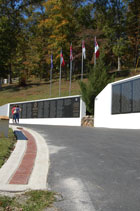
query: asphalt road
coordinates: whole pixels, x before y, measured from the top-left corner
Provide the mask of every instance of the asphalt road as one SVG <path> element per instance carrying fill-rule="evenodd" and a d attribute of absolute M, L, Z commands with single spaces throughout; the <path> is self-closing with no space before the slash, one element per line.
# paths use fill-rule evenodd
<path fill-rule="evenodd" d="M 122 130 L 114 129 L 92 128 L 72 127 L 48 126 L 26 125 L 26 127 L 31 128 L 37 131 L 45 138 L 49 148 L 50 154 L 50 166 L 48 178 L 48 185 L 50 189 L 63 195 L 63 200 L 56 203 L 57 208 L 62 211 L 140 211 L 140 130 Z"/>

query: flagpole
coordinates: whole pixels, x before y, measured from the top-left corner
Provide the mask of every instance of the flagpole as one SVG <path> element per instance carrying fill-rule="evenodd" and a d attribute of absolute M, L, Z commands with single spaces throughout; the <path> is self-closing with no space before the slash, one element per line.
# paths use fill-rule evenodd
<path fill-rule="evenodd" d="M 52 80 L 52 67 L 50 70 L 50 98 L 51 96 L 51 92 Z"/>
<path fill-rule="evenodd" d="M 69 95 L 71 95 L 71 87 L 72 73 L 72 62 L 73 58 L 72 53 L 72 44 L 71 42 L 70 49 L 70 80 L 69 91 Z"/>
<path fill-rule="evenodd" d="M 61 55 L 60 57 L 60 70 L 59 83 L 59 98 L 61 95 Z"/>
<path fill-rule="evenodd" d="M 72 71 L 72 60 L 70 60 L 70 82 L 69 91 L 69 95 L 71 95 L 71 83 Z"/>
<path fill-rule="evenodd" d="M 95 36 L 94 49 L 94 68 L 96 65 L 96 55 L 95 51 L 96 41 L 96 36 Z"/>
<path fill-rule="evenodd" d="M 82 58 L 81 71 L 81 80 L 83 80 L 83 73 L 84 65 L 84 61 L 82 60 L 86 59 L 86 52 L 84 40 L 82 42 Z"/>
<path fill-rule="evenodd" d="M 82 42 L 82 57 L 81 70 L 81 82 L 83 79 L 83 40 Z"/>
<path fill-rule="evenodd" d="M 82 53 L 82 58 L 81 71 L 81 80 L 83 80 L 83 51 Z"/>
<path fill-rule="evenodd" d="M 51 97 L 52 83 L 52 75 L 53 61 L 53 57 L 51 53 L 51 63 L 50 76 L 50 97 Z"/>

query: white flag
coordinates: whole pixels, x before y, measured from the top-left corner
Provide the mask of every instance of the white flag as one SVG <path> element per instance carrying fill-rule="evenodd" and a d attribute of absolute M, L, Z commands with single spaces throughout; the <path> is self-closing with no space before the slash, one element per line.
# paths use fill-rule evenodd
<path fill-rule="evenodd" d="M 82 42 L 82 55 L 85 60 L 86 58 L 86 52 L 84 40 Z"/>

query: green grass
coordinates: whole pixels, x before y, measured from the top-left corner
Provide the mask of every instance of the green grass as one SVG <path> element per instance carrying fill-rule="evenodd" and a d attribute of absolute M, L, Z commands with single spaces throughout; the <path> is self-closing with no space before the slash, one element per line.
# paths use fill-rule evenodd
<path fill-rule="evenodd" d="M 49 81 L 46 81 L 42 79 L 41 82 L 39 79 L 35 78 L 29 78 L 31 79 L 27 81 L 27 85 L 24 87 L 18 86 L 18 82 L 17 84 L 15 83 L 11 85 L 3 85 L 1 90 L 0 91 L 0 106 L 8 103 L 26 101 L 42 99 L 45 99 L 50 98 L 50 85 Z M 118 74 L 117 70 L 114 71 L 117 73 L 114 73 L 115 75 L 114 81 L 118 81 L 118 80 L 130 77 L 135 75 L 140 74 L 140 69 L 137 69 L 137 70 L 133 68 L 134 69 L 127 70 L 126 73 L 128 73 L 127 75 L 123 74 L 125 73 L 125 70 L 124 70 Z M 73 76 L 73 78 L 71 86 L 71 95 L 77 95 L 81 94 L 79 83 L 79 80 L 75 80 Z M 62 79 L 61 82 L 61 96 L 69 96 L 69 80 L 65 81 L 67 80 Z M 56 81 L 55 78 L 52 82 L 52 89 L 51 94 L 52 92 L 51 98 L 59 97 L 59 82 L 58 78 Z M 88 79 L 84 79 L 85 83 L 87 80 Z"/>
<path fill-rule="evenodd" d="M 15 102 L 35 100 L 41 99 L 45 99 L 50 98 L 50 85 L 48 82 L 42 81 L 43 82 L 38 81 L 34 81 L 29 83 L 24 87 L 20 87 L 16 84 L 8 85 L 3 85 L 1 90 L 0 91 L 0 106 L 8 103 Z M 61 83 L 61 96 L 68 96 L 69 94 L 69 81 L 62 80 Z M 52 92 L 51 98 L 58 97 L 59 95 L 59 81 L 53 81 L 52 85 L 52 89 L 51 94 Z M 71 95 L 76 95 L 80 94 L 80 90 L 79 81 L 72 81 L 71 90 Z"/>
<path fill-rule="evenodd" d="M 0 136 L 0 168 L 8 158 L 11 153 L 11 152 L 14 148 L 16 141 L 15 137 L 13 133 L 12 129 L 9 129 L 8 138 L 3 137 L 5 136 Z"/>
<path fill-rule="evenodd" d="M 30 211 L 41 211 L 48 207 L 51 207 L 54 201 L 56 201 L 55 197 L 56 193 L 49 191 L 45 191 L 37 190 L 35 191 L 29 191 L 23 194 L 20 194 L 13 197 L 4 196 L 0 196 L 0 210 L 7 210 L 11 211 L 13 210 Z"/>

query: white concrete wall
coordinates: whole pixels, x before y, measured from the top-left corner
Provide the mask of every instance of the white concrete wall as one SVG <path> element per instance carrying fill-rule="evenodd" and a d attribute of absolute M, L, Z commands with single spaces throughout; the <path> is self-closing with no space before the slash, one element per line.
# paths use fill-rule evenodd
<path fill-rule="evenodd" d="M 117 114 L 111 114 L 112 102 L 112 85 L 116 84 L 116 83 L 128 81 L 133 79 L 140 78 L 140 75 L 126 79 L 122 80 L 112 83 L 108 84 L 98 95 L 95 100 L 94 120 L 94 126 L 97 127 L 113 128 L 132 129 L 140 129 L 140 113 L 135 113 Z"/>
<path fill-rule="evenodd" d="M 82 99 L 81 97 L 80 100 L 80 118 L 82 121 L 82 118 L 86 116 L 86 107 L 85 103 Z"/>
<path fill-rule="evenodd" d="M 6 105 L 0 106 L 0 116 L 8 116 L 9 118 L 9 104 L 4 104 Z"/>
<path fill-rule="evenodd" d="M 81 98 L 80 99 L 80 117 L 78 118 L 32 118 L 20 119 L 19 122 L 21 124 L 31 124 L 48 125 L 53 125 L 74 126 L 81 126 L 81 120 L 86 114 L 86 108 L 85 104 Z M 66 98 L 79 97 L 79 95 L 75 95 L 77 96 L 72 96 L 57 98 L 44 99 L 45 100 L 62 99 Z M 25 102 L 16 102 L 13 104 L 23 103 Z M 29 102 L 35 102 L 33 101 L 25 101 L 26 103 Z M 12 123 L 12 119 L 10 119 L 10 123 Z M 42 101 L 43 99 L 40 100 L 37 101 Z"/>
<path fill-rule="evenodd" d="M 29 119 L 20 119 L 19 122 L 21 124 L 31 124 L 46 125 L 52 125 L 67 126 L 81 126 L 81 119 L 79 118 L 31 118 Z M 12 121 L 10 118 L 10 123 L 12 123 Z"/>
<path fill-rule="evenodd" d="M 111 113 L 111 86 L 110 84 L 106 86 L 99 94 L 96 98 L 95 101 L 94 119 L 94 126 L 97 127 L 107 127 L 110 121 L 109 120 Z"/>

